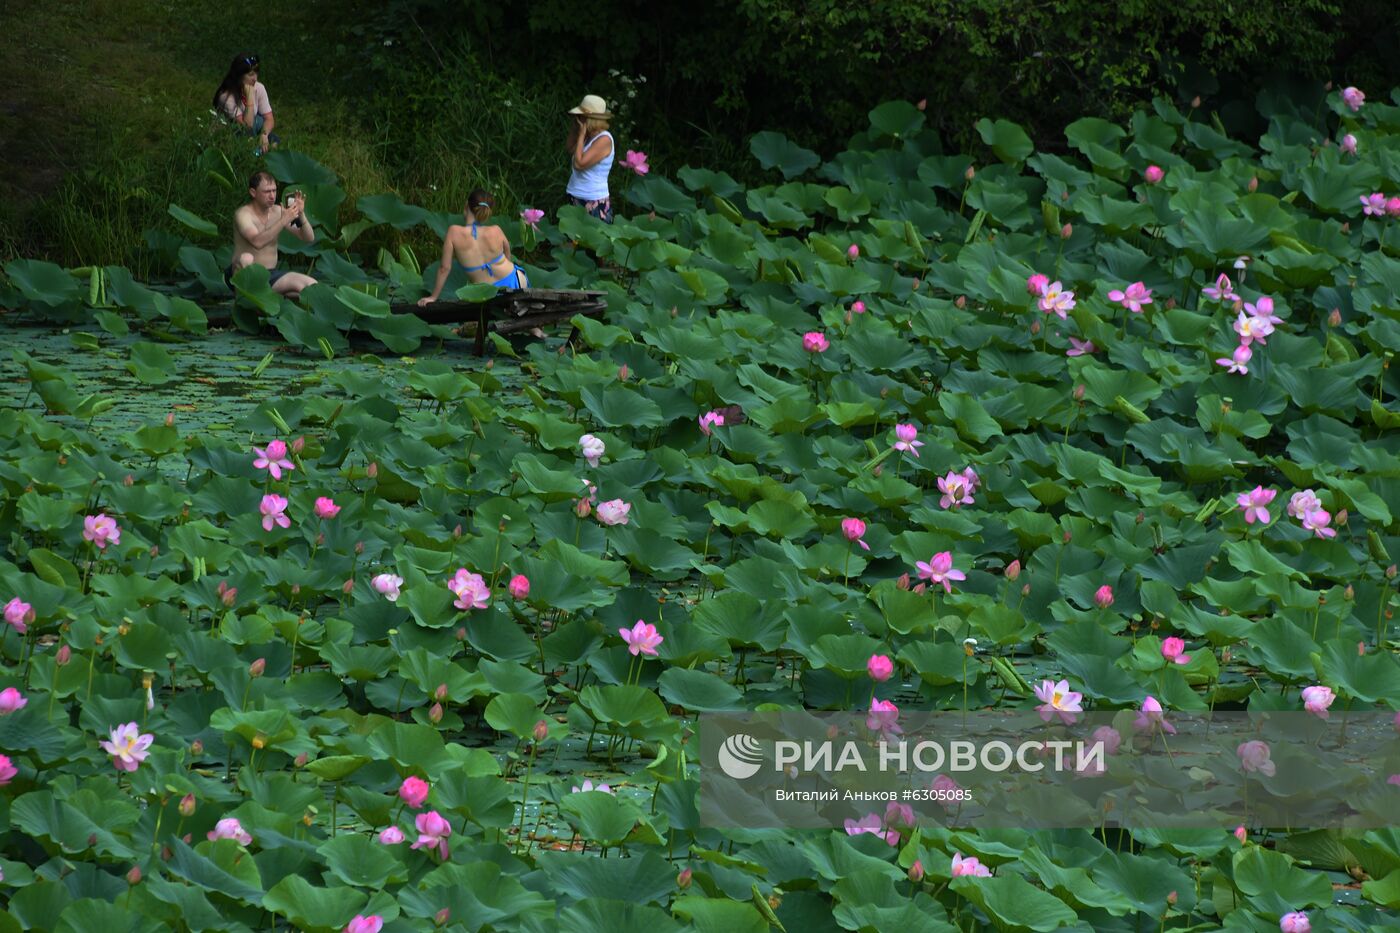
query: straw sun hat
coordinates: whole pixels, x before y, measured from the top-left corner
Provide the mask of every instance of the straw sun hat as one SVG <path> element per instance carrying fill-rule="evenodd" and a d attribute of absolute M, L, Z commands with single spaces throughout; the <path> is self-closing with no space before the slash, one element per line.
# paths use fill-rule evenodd
<path fill-rule="evenodd" d="M 607 111 L 607 105 L 603 98 L 590 94 L 584 96 L 579 105 L 568 111 L 569 114 L 587 116 L 606 120 L 611 119 L 613 115 Z"/>

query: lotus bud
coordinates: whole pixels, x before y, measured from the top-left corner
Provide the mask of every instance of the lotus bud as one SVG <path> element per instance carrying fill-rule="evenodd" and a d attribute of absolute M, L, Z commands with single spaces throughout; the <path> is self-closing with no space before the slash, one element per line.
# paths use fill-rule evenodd
<path fill-rule="evenodd" d="M 291 596 L 299 596 L 301 591 L 300 584 L 294 584 L 291 588 Z"/>
<path fill-rule="evenodd" d="M 920 860 L 916 860 L 910 867 L 907 874 L 909 880 L 915 884 L 921 883 L 925 876 L 925 871 Z"/>
<path fill-rule="evenodd" d="M 260 657 L 254 660 L 249 666 L 248 670 L 250 677 L 255 678 L 262 676 L 265 670 L 266 664 L 265 658 Z"/>
<path fill-rule="evenodd" d="M 123 484 L 125 487 L 129 487 L 133 486 L 134 482 L 134 478 L 132 474 L 127 474 L 123 480 Z"/>
<path fill-rule="evenodd" d="M 922 281 L 916 277 L 912 279 L 911 290 L 917 291 Z"/>
<path fill-rule="evenodd" d="M 678 315 L 678 309 L 674 306 L 670 311 L 670 315 L 674 320 Z"/>
<path fill-rule="evenodd" d="M 1062 239 L 1068 239 L 1072 236 L 1073 230 L 1071 223 L 1065 223 L 1061 229 L 1061 234 Z"/>
<path fill-rule="evenodd" d="M 1201 97 L 1198 95 L 1191 100 L 1190 105 L 1192 109 L 1198 109 L 1201 105 Z"/>
<path fill-rule="evenodd" d="M 883 469 L 883 464 L 879 464 L 872 471 L 874 476 L 878 477 L 882 475 Z"/>
<path fill-rule="evenodd" d="M 889 387 L 882 387 L 880 391 L 880 399 L 887 399 L 889 394 Z"/>
<path fill-rule="evenodd" d="M 767 899 L 768 904 L 771 910 L 775 911 L 779 909 L 781 905 L 781 899 L 775 895 L 769 895 Z"/>
<path fill-rule="evenodd" d="M 683 890 L 688 889 L 691 885 L 693 872 L 691 868 L 687 867 L 679 871 L 676 882 L 678 887 Z"/>
<path fill-rule="evenodd" d="M 439 703 L 434 703 L 429 710 L 429 719 L 434 724 L 440 723 L 444 714 L 444 707 Z"/>
<path fill-rule="evenodd" d="M 1008 580 L 1013 582 L 1019 578 L 1022 568 L 1021 562 L 1017 559 L 1011 562 L 1005 569 L 1005 575 Z"/>
<path fill-rule="evenodd" d="M 175 422 L 175 416 L 173 412 L 167 414 L 165 421 L 165 426 L 173 427 Z"/>
<path fill-rule="evenodd" d="M 619 381 L 626 382 L 629 375 L 629 369 L 628 365 L 624 363 L 619 367 L 618 376 Z"/>
<path fill-rule="evenodd" d="M 462 642 L 466 640 L 467 634 L 465 627 L 459 627 L 455 633 L 456 640 Z"/>
<path fill-rule="evenodd" d="M 546 740 L 548 736 L 548 723 L 544 720 L 538 720 L 534 726 L 532 734 L 534 741 L 538 743 Z"/>
<path fill-rule="evenodd" d="M 251 742 L 253 748 L 260 750 L 266 747 L 267 741 L 267 736 L 263 733 L 257 732 Z"/>
<path fill-rule="evenodd" d="M 1335 518 L 1338 526 L 1346 526 L 1348 522 L 1349 514 L 1348 509 L 1342 509 L 1337 512 Z"/>
<path fill-rule="evenodd" d="M 1251 193 L 1257 192 L 1258 187 L 1258 181 L 1257 177 L 1251 177 L 1251 178 L 1246 189 Z"/>
<path fill-rule="evenodd" d="M 375 479 L 378 474 L 378 467 L 377 462 L 371 461 L 368 465 L 366 471 L 366 476 L 370 479 Z"/>
<path fill-rule="evenodd" d="M 1340 310 L 1334 307 L 1330 312 L 1327 321 L 1328 325 L 1332 327 L 1336 327 L 1340 325 L 1342 321 Z"/>
<path fill-rule="evenodd" d="M 238 591 L 236 587 L 230 587 L 225 590 L 221 596 L 221 603 L 226 607 L 231 608 L 235 603 Z"/>
<path fill-rule="evenodd" d="M 850 310 L 847 310 L 844 316 L 844 324 L 849 325 L 852 321 L 852 314 Z"/>
<path fill-rule="evenodd" d="M 1176 301 L 1174 297 L 1169 297 L 1166 302 L 1165 307 L 1169 310 L 1176 308 Z"/>
<path fill-rule="evenodd" d="M 1027 583 L 1023 585 L 1021 590 L 1021 594 L 1023 598 L 1029 595 L 1031 591 L 1031 585 Z"/>
<path fill-rule="evenodd" d="M 182 817 L 188 817 L 193 815 L 196 809 L 196 801 L 194 795 L 190 793 L 181 798 L 178 807 L 178 811 Z"/>
<path fill-rule="evenodd" d="M 1387 579 L 1394 580 L 1400 571 L 1396 564 L 1390 564 L 1385 571 L 1385 576 Z"/>
<path fill-rule="evenodd" d="M 1242 845 L 1247 841 L 1248 835 L 1247 831 L 1243 824 L 1240 825 L 1232 832 Z"/>
<path fill-rule="evenodd" d="M 1178 901 L 1178 893 L 1175 889 L 1168 893 L 1166 900 L 1169 907 L 1174 907 Z"/>
<path fill-rule="evenodd" d="M 63 666 L 69 663 L 71 656 L 71 649 L 69 645 L 65 643 L 58 650 L 55 657 L 55 662 L 57 666 Z"/>
<path fill-rule="evenodd" d="M 452 534 L 454 539 L 458 539 L 462 536 L 463 532 L 463 527 L 459 522 L 454 527 Z"/>
<path fill-rule="evenodd" d="M 1085 384 L 1077 384 L 1073 390 L 1072 395 L 1075 401 L 1083 401 L 1085 397 L 1086 389 Z"/>
<path fill-rule="evenodd" d="M 1333 82 L 1330 80 L 1324 84 L 1324 91 L 1330 91 L 1333 87 Z"/>
<path fill-rule="evenodd" d="M 576 515 L 580 518 L 587 518 L 591 513 L 591 500 L 584 498 L 577 500 L 575 508 Z"/>
<path fill-rule="evenodd" d="M 853 261 L 858 258 L 860 254 L 860 250 L 857 244 L 852 243 L 847 248 L 846 253 L 849 259 Z"/>
<path fill-rule="evenodd" d="M 976 173 L 974 165 L 970 165 L 965 171 L 965 181 L 971 182 L 974 178 Z"/>
<path fill-rule="evenodd" d="M 1358 641 L 1357 646 L 1357 652 L 1359 657 L 1365 655 L 1366 646 L 1364 641 Z"/>
<path fill-rule="evenodd" d="M 1231 648 L 1228 646 L 1224 646 L 1221 651 L 1221 663 L 1227 663 L 1231 660 L 1232 654 Z"/>
<path fill-rule="evenodd" d="M 1039 334 L 1041 330 L 1041 324 L 1039 320 L 1034 320 L 1031 325 L 1030 330 L 1031 335 L 1035 336 Z"/>
<path fill-rule="evenodd" d="M 291 450 L 295 455 L 300 455 L 304 449 L 306 441 L 304 436 L 299 436 L 291 444 Z"/>
<path fill-rule="evenodd" d="M 362 555 L 364 552 L 364 541 L 357 541 L 354 547 L 354 553 L 357 555 Z"/>
<path fill-rule="evenodd" d="M 87 846 L 90 848 L 96 846 L 97 842 L 97 838 L 96 834 L 90 834 L 87 840 Z"/>
<path fill-rule="evenodd" d="M 922 595 L 926 589 L 926 584 L 920 583 L 913 587 L 912 592 L 916 594 Z"/>
<path fill-rule="evenodd" d="M 896 581 L 897 588 L 901 590 L 908 590 L 910 587 L 911 579 L 909 573 L 903 573 Z"/>
<path fill-rule="evenodd" d="M 960 295 L 956 298 L 954 303 L 957 308 L 962 309 L 966 307 L 967 301 L 966 296 Z"/>
<path fill-rule="evenodd" d="M 142 873 L 139 866 L 133 866 L 126 874 L 125 878 L 128 884 L 132 886 L 139 884 L 142 879 Z"/>
<path fill-rule="evenodd" d="M 166 845 L 162 845 L 160 856 L 163 861 L 170 861 L 173 856 L 172 850 Z"/>
<path fill-rule="evenodd" d="M 441 927 L 446 925 L 450 918 L 450 909 L 445 907 L 434 914 L 434 922 L 436 927 Z"/>
<path fill-rule="evenodd" d="M 1067 529 L 1063 531 L 1062 538 L 1062 543 L 1066 544 L 1070 543 L 1072 539 L 1072 533 Z"/>
<path fill-rule="evenodd" d="M 294 760 L 295 767 L 300 768 L 304 768 L 307 764 L 309 760 L 309 757 L 307 753 L 303 752 L 303 753 L 298 754 Z"/>
<path fill-rule="evenodd" d="M 1342 223 L 1341 227 L 1341 231 L 1345 234 L 1349 234 L 1350 230 L 1350 225 L 1348 221 Z"/>
<path fill-rule="evenodd" d="M 190 752 L 193 757 L 201 757 L 204 751 L 204 747 L 201 740 L 195 739 L 190 746 Z"/>
<path fill-rule="evenodd" d="M 916 104 L 916 109 L 920 111 L 925 111 L 927 106 L 927 99 L 925 98 L 919 100 Z"/>
<path fill-rule="evenodd" d="M 1060 195 L 1062 201 L 1069 201 L 1069 192 L 1066 190 L 1061 192 L 1061 197 Z"/>
<path fill-rule="evenodd" d="M 488 370 L 493 370 L 495 361 L 496 360 L 492 359 L 487 361 L 485 368 Z"/>
<path fill-rule="evenodd" d="M 433 694 L 435 700 L 440 702 L 446 700 L 448 695 L 448 689 L 446 684 L 444 683 L 438 685 Z"/>
<path fill-rule="evenodd" d="M 839 736 L 840 732 L 839 726 L 835 724 L 829 724 L 826 731 L 827 738 L 829 741 L 833 741 Z"/>
<path fill-rule="evenodd" d="M 227 590 L 228 586 L 227 581 L 220 581 L 216 588 L 216 594 L 220 596 Z"/>
<path fill-rule="evenodd" d="M 351 594 L 354 588 L 354 578 L 352 577 L 343 582 L 342 587 L 341 587 L 343 594 L 347 595 Z"/>

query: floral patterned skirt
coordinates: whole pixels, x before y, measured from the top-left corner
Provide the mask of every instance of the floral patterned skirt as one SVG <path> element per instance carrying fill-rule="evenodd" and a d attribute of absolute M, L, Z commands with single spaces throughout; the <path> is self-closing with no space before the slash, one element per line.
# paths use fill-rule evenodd
<path fill-rule="evenodd" d="M 573 205 L 583 207 L 588 214 L 610 225 L 613 221 L 613 210 L 610 197 L 597 200 L 585 200 L 568 194 L 569 203 Z"/>

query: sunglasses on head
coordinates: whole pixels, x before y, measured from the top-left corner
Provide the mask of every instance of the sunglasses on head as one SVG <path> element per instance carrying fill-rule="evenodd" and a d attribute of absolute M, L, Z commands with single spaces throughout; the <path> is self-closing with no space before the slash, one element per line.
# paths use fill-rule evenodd
<path fill-rule="evenodd" d="M 256 69 L 260 63 L 259 57 L 255 55 L 251 55 L 242 59 L 243 63 L 252 69 Z"/>

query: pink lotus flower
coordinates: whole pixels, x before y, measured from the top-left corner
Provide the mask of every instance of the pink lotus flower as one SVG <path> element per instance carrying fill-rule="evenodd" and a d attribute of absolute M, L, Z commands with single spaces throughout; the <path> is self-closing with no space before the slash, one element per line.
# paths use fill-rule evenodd
<path fill-rule="evenodd" d="M 884 682 L 889 680 L 893 673 L 894 667 L 890 658 L 885 655 L 872 654 L 867 662 L 867 671 L 872 680 L 879 682 Z"/>
<path fill-rule="evenodd" d="M 1387 785 L 1400 786 L 1400 773 L 1390 774 L 1387 780 Z"/>
<path fill-rule="evenodd" d="M 250 845 L 252 841 L 251 835 L 245 831 L 237 818 L 228 817 L 220 820 L 216 824 L 215 828 L 206 834 L 206 838 L 211 841 L 222 839 L 228 839 L 233 840 L 244 846 Z"/>
<path fill-rule="evenodd" d="M 1172 724 L 1165 720 L 1163 707 L 1155 698 L 1149 695 L 1145 699 L 1142 707 L 1134 721 L 1134 729 L 1139 730 L 1148 730 L 1159 725 L 1165 732 L 1175 735 L 1177 731 Z"/>
<path fill-rule="evenodd" d="M 1237 504 L 1244 512 L 1244 517 L 1247 524 L 1251 524 L 1257 521 L 1266 525 L 1270 523 L 1271 517 L 1267 507 L 1273 500 L 1277 494 L 1276 490 L 1266 489 L 1257 485 L 1253 490 L 1237 495 L 1236 500 Z"/>
<path fill-rule="evenodd" d="M 829 347 L 829 342 L 821 332 L 814 331 L 805 333 L 802 339 L 802 343 L 804 350 L 810 353 L 824 353 Z"/>
<path fill-rule="evenodd" d="M 937 487 L 942 494 L 940 500 L 940 506 L 945 509 L 957 508 L 963 504 L 974 504 L 974 498 L 964 475 L 950 471 L 943 477 L 937 479 Z"/>
<path fill-rule="evenodd" d="M 699 428 L 703 435 L 710 436 L 712 426 L 725 426 L 725 420 L 724 416 L 719 410 L 711 410 L 699 416 L 698 419 Z"/>
<path fill-rule="evenodd" d="M 1183 639 L 1174 636 L 1164 639 L 1160 650 L 1164 658 L 1173 664 L 1184 665 L 1190 663 L 1190 655 L 1184 654 L 1185 644 Z"/>
<path fill-rule="evenodd" d="M 17 688 L 9 687 L 0 692 L 0 716 L 11 714 L 24 707 L 28 701 Z"/>
<path fill-rule="evenodd" d="M 1309 489 L 1295 493 L 1291 497 L 1286 511 L 1289 515 L 1300 520 L 1310 511 L 1319 509 L 1323 506 L 1313 490 Z"/>
<path fill-rule="evenodd" d="M 115 520 L 109 517 L 104 512 L 96 515 L 89 515 L 84 518 L 84 529 L 82 537 L 96 546 L 98 550 L 103 550 L 109 544 L 116 545 L 120 544 L 121 531 Z"/>
<path fill-rule="evenodd" d="M 1145 305 L 1152 304 L 1151 290 L 1146 288 L 1144 283 L 1140 281 L 1128 286 L 1126 290 L 1111 290 L 1108 294 L 1109 300 L 1117 302 L 1123 307 L 1133 313 L 1141 313 Z"/>
<path fill-rule="evenodd" d="M 1247 316 L 1242 310 L 1233 325 L 1233 329 L 1239 335 L 1241 345 L 1247 346 L 1254 342 L 1265 345 L 1267 336 L 1273 333 L 1274 327 L 1267 319 Z"/>
<path fill-rule="evenodd" d="M 1319 508 L 1305 513 L 1302 522 L 1304 528 L 1314 532 L 1318 538 L 1326 539 L 1336 537 L 1337 531 L 1329 527 L 1331 519 L 1330 513 L 1323 509 Z"/>
<path fill-rule="evenodd" d="M 14 627 L 19 634 L 26 634 L 28 624 L 34 620 L 35 616 L 32 606 L 18 597 L 14 597 L 4 606 L 4 621 Z"/>
<path fill-rule="evenodd" d="M 1202 289 L 1203 295 L 1212 300 L 1219 301 L 1232 301 L 1236 298 L 1230 278 L 1224 274 L 1220 274 L 1216 280 L 1214 286 L 1207 286 Z"/>
<path fill-rule="evenodd" d="M 9 757 L 4 755 L 0 755 L 0 786 L 7 785 L 18 774 L 18 769 L 12 763 Z"/>
<path fill-rule="evenodd" d="M 892 447 L 898 451 L 906 451 L 919 458 L 917 447 L 925 446 L 923 442 L 917 440 L 917 428 L 913 423 L 907 424 L 897 424 L 895 428 L 896 441 Z"/>
<path fill-rule="evenodd" d="M 1383 193 L 1377 192 L 1368 195 L 1360 196 L 1359 200 L 1363 205 L 1363 215 L 1380 217 L 1385 215 L 1387 198 Z"/>
<path fill-rule="evenodd" d="M 951 865 L 951 877 L 990 877 L 992 872 L 975 857 L 964 857 L 955 852 Z"/>
<path fill-rule="evenodd" d="M 392 602 L 397 601 L 400 595 L 400 589 L 404 582 L 402 577 L 391 573 L 384 573 L 372 577 L 371 584 L 374 590 L 385 596 L 386 599 Z"/>
<path fill-rule="evenodd" d="M 642 620 L 638 620 L 631 629 L 619 628 L 619 633 L 628 646 L 629 653 L 635 656 L 642 654 L 652 656 L 657 656 L 657 647 L 664 641 L 664 637 L 659 634 L 655 626 Z"/>
<path fill-rule="evenodd" d="M 1036 273 L 1027 278 L 1027 290 L 1030 295 L 1038 298 L 1043 296 L 1049 285 L 1049 281 L 1048 277 L 1042 274 Z"/>
<path fill-rule="evenodd" d="M 1043 702 L 1037 708 L 1043 721 L 1047 722 L 1058 715 L 1063 723 L 1072 724 L 1077 720 L 1076 713 L 1082 712 L 1082 694 L 1070 691 L 1067 680 L 1056 682 L 1044 680 L 1034 690 L 1035 696 Z"/>
<path fill-rule="evenodd" d="M 521 212 L 520 216 L 523 221 L 532 228 L 538 230 L 538 225 L 545 215 L 544 211 L 539 209 L 527 208 Z"/>
<path fill-rule="evenodd" d="M 522 600 L 528 597 L 530 590 L 530 581 L 525 575 L 517 574 L 511 578 L 508 584 L 508 591 L 512 598 Z"/>
<path fill-rule="evenodd" d="M 615 792 L 611 788 L 608 784 L 604 783 L 594 785 L 591 779 L 586 778 L 581 786 L 572 786 L 572 793 L 598 792 L 616 796 Z"/>
<path fill-rule="evenodd" d="M 1306 912 L 1295 911 L 1283 915 L 1280 921 L 1280 927 L 1281 933 L 1311 933 L 1311 925 Z"/>
<path fill-rule="evenodd" d="M 405 835 L 399 827 L 395 826 L 390 826 L 380 832 L 377 838 L 380 843 L 386 845 L 397 845 L 403 843 L 406 839 Z"/>
<path fill-rule="evenodd" d="M 864 834 L 872 834 L 882 839 L 889 845 L 894 846 L 898 844 L 900 836 L 898 830 L 887 830 L 879 814 L 871 813 L 858 821 L 847 818 L 844 822 L 845 830 L 849 836 Z"/>
<path fill-rule="evenodd" d="M 1097 346 L 1091 341 L 1081 341 L 1073 337 L 1068 338 L 1072 348 L 1065 352 L 1067 357 L 1074 357 L 1084 355 L 1091 355 L 1097 352 Z"/>
<path fill-rule="evenodd" d="M 427 800 L 430 793 L 430 785 L 425 781 L 415 776 L 411 776 L 403 780 L 397 793 L 401 800 L 409 807 L 414 810 L 421 809 Z"/>
<path fill-rule="evenodd" d="M 1341 139 L 1339 143 L 1339 149 L 1344 154 L 1356 156 L 1357 148 L 1357 139 L 1352 133 L 1346 133 Z"/>
<path fill-rule="evenodd" d="M 599 503 L 596 510 L 599 522 L 607 526 L 625 525 L 629 523 L 630 504 L 620 499 Z"/>
<path fill-rule="evenodd" d="M 1244 303 L 1243 310 L 1249 317 L 1274 327 L 1283 323 L 1283 319 L 1275 313 L 1275 303 L 1269 295 L 1262 295 L 1253 303 L 1248 302 Z"/>
<path fill-rule="evenodd" d="M 866 307 L 863 301 L 857 300 L 851 306 L 851 311 L 857 314 L 862 314 L 866 312 Z"/>
<path fill-rule="evenodd" d="M 1387 216 L 1392 218 L 1400 216 L 1400 196 L 1388 198 L 1386 205 L 1386 212 Z"/>
<path fill-rule="evenodd" d="M 471 573 L 465 568 L 459 568 L 448 582 L 448 588 L 458 597 L 453 605 L 460 610 L 466 611 L 487 608 L 491 592 L 481 574 Z"/>
<path fill-rule="evenodd" d="M 415 825 L 420 837 L 412 844 L 411 849 L 437 850 L 441 857 L 446 860 L 449 856 L 449 849 L 447 839 L 452 833 L 451 823 L 436 811 L 419 814 L 415 819 Z"/>
<path fill-rule="evenodd" d="M 103 750 L 112 756 L 114 766 L 120 771 L 133 772 L 149 755 L 149 749 L 155 737 L 151 734 L 143 734 L 135 721 L 110 729 L 110 740 L 104 740 L 99 743 Z"/>
<path fill-rule="evenodd" d="M 1056 314 L 1063 320 L 1067 319 L 1067 311 L 1072 309 L 1076 306 L 1074 292 L 1063 290 L 1061 281 L 1054 281 L 1047 286 L 1038 303 L 1039 309 L 1048 314 Z"/>
<path fill-rule="evenodd" d="M 334 518 L 341 509 L 330 497 L 319 497 L 315 500 L 314 507 L 314 511 L 318 518 L 329 520 Z"/>
<path fill-rule="evenodd" d="M 1111 726 L 1106 725 L 1096 728 L 1092 734 L 1092 739 L 1095 744 L 1103 744 L 1106 756 L 1115 755 L 1122 743 L 1121 734 Z"/>
<path fill-rule="evenodd" d="M 872 699 L 866 722 L 867 728 L 887 736 L 901 733 L 902 729 L 897 722 L 900 710 L 892 701 Z"/>
<path fill-rule="evenodd" d="M 942 585 L 947 593 L 951 593 L 950 581 L 965 581 L 965 573 L 952 567 L 952 556 L 950 551 L 935 553 L 928 562 L 915 562 L 919 578 L 928 580 L 935 585 Z"/>
<path fill-rule="evenodd" d="M 1144 178 L 1148 184 L 1158 184 L 1163 180 L 1165 173 L 1162 168 L 1154 164 L 1148 166 L 1144 172 Z"/>
<path fill-rule="evenodd" d="M 1271 760 L 1269 746 L 1261 740 L 1253 740 L 1240 744 L 1237 748 L 1237 754 L 1240 759 L 1242 768 L 1246 773 L 1257 772 L 1267 776 L 1274 776 L 1276 772 L 1276 766 Z"/>
<path fill-rule="evenodd" d="M 980 478 L 972 466 L 968 466 L 962 471 L 961 475 L 968 487 L 970 492 L 974 492 L 980 484 Z"/>
<path fill-rule="evenodd" d="M 955 795 L 957 791 L 961 790 L 961 786 L 950 776 L 943 774 L 936 775 L 931 784 L 931 789 L 945 796 L 951 797 Z"/>
<path fill-rule="evenodd" d="M 848 247 L 846 252 L 849 259 L 853 261 L 858 258 L 860 254 L 860 250 L 857 244 L 852 243 Z"/>
<path fill-rule="evenodd" d="M 1102 609 L 1106 609 L 1112 606 L 1114 602 L 1114 593 L 1111 586 L 1106 584 L 1099 587 L 1094 594 L 1094 601 L 1097 606 Z"/>
<path fill-rule="evenodd" d="M 884 822 L 889 828 L 901 827 L 912 830 L 916 823 L 915 815 L 910 805 L 894 801 L 890 801 L 887 805 L 884 816 Z"/>
<path fill-rule="evenodd" d="M 285 529 L 290 526 L 290 519 L 285 513 L 288 503 L 287 498 L 274 494 L 263 495 L 258 509 L 262 515 L 262 525 L 265 531 L 272 531 L 274 524 Z"/>
<path fill-rule="evenodd" d="M 253 451 L 258 455 L 253 464 L 256 469 L 266 469 L 273 480 L 281 480 L 283 470 L 290 471 L 296 469 L 291 460 L 287 459 L 288 449 L 286 443 L 279 439 L 274 439 L 267 444 L 266 448 L 252 447 Z"/>
<path fill-rule="evenodd" d="M 1252 357 L 1252 351 L 1248 345 L 1240 344 L 1229 358 L 1219 358 L 1215 360 L 1217 364 L 1227 368 L 1228 372 L 1235 374 L 1248 374 L 1248 363 Z"/>
<path fill-rule="evenodd" d="M 383 927 L 384 920 L 378 915 L 365 916 L 357 914 L 345 927 L 343 933 L 380 933 Z"/>
<path fill-rule="evenodd" d="M 1331 689 L 1322 685 L 1313 685 L 1303 689 L 1301 694 L 1305 706 L 1305 710 L 1312 713 L 1325 720 L 1329 718 L 1328 709 L 1336 699 L 1335 695 Z"/>
<path fill-rule="evenodd" d="M 857 518 L 847 518 L 842 521 L 842 531 L 847 540 L 857 543 L 865 550 L 869 551 L 869 545 L 863 541 L 863 536 L 866 530 L 866 523 Z"/>
<path fill-rule="evenodd" d="M 625 167 L 641 177 L 648 174 L 650 170 L 645 152 L 628 150 L 626 156 L 624 163 Z"/>
<path fill-rule="evenodd" d="M 1345 105 L 1350 108 L 1353 112 L 1359 111 L 1365 100 L 1365 94 L 1354 86 L 1349 86 L 1341 91 L 1341 98 Z"/>
<path fill-rule="evenodd" d="M 605 445 L 603 441 L 591 434 L 584 434 L 580 439 L 579 443 L 580 451 L 590 467 L 597 468 L 605 452 Z"/>

